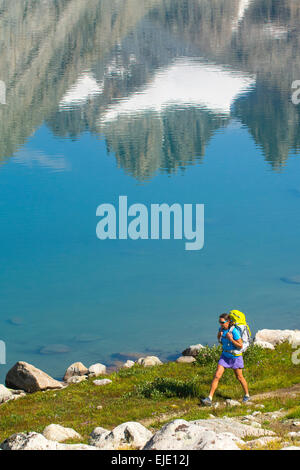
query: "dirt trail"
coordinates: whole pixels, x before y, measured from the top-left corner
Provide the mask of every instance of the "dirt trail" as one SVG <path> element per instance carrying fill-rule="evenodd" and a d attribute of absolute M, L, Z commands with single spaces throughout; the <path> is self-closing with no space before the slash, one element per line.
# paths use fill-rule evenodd
<path fill-rule="evenodd" d="M 251 401 L 255 401 L 263 399 L 271 398 L 276 397 L 280 397 L 288 395 L 292 396 L 292 398 L 294 394 L 294 397 L 299 394 L 300 394 L 300 383 L 295 385 L 287 388 L 283 388 L 272 391 L 259 394 L 251 396 Z"/>

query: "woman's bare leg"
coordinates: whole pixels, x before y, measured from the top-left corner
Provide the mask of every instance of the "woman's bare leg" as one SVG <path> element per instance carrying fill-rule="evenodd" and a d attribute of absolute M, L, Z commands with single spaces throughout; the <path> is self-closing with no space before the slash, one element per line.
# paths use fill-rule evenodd
<path fill-rule="evenodd" d="M 241 369 L 234 369 L 234 372 L 236 377 L 240 383 L 245 393 L 245 395 L 249 395 L 248 389 L 248 385 L 243 375 L 243 370 Z"/>
<path fill-rule="evenodd" d="M 219 365 L 218 365 L 214 378 L 211 385 L 211 388 L 209 396 L 212 399 L 215 392 L 218 386 L 220 380 L 223 374 L 225 369 L 223 366 Z"/>

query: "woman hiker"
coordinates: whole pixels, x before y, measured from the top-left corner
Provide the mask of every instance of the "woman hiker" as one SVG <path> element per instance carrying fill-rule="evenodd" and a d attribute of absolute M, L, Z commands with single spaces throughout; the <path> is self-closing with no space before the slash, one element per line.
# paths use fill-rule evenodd
<path fill-rule="evenodd" d="M 233 369 L 236 377 L 243 389 L 245 394 L 242 402 L 247 402 L 250 398 L 248 390 L 248 386 L 242 372 L 244 365 L 242 353 L 238 353 L 238 350 L 242 348 L 243 344 L 239 330 L 235 326 L 231 331 L 229 331 L 234 324 L 231 319 L 229 314 L 223 313 L 219 318 L 220 328 L 218 334 L 218 340 L 222 343 L 223 349 L 214 378 L 211 385 L 211 389 L 208 397 L 200 400 L 204 405 L 211 406 L 212 402 L 213 396 L 218 386 L 218 384 L 226 368 Z"/>

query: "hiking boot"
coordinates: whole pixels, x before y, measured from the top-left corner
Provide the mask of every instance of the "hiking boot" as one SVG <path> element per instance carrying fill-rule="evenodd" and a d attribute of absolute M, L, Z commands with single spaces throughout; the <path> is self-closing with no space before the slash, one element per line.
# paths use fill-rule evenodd
<path fill-rule="evenodd" d="M 212 406 L 212 400 L 208 397 L 204 399 L 201 399 L 202 404 L 206 406 Z"/>
<path fill-rule="evenodd" d="M 248 402 L 249 400 L 250 402 L 250 396 L 245 395 L 242 401 L 244 403 Z"/>

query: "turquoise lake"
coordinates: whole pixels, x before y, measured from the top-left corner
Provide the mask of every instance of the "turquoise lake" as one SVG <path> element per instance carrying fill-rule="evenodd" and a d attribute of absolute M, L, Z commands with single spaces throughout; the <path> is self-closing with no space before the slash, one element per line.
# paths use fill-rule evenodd
<path fill-rule="evenodd" d="M 300 329 L 300 106 L 295 82 L 300 79 L 300 5 L 292 0 L 94 0 L 87 2 L 72 0 L 34 1 L 4 0 L 0 3 L 0 193 L 0 339 L 6 343 L 6 364 L 0 365 L 0 383 L 4 382 L 6 372 L 19 360 L 29 362 L 59 379 L 71 362 L 80 361 L 88 366 L 97 362 L 115 366 L 137 355 L 158 355 L 163 361 L 175 359 L 190 344 L 212 344 L 216 341 L 219 314 L 237 308 L 246 314 L 253 333 L 261 328 Z M 185 251 L 185 240 L 99 240 L 96 236 L 96 208 L 103 203 L 117 204 L 120 195 L 127 195 L 129 204 L 205 204 L 205 245 L 201 251 Z"/>

